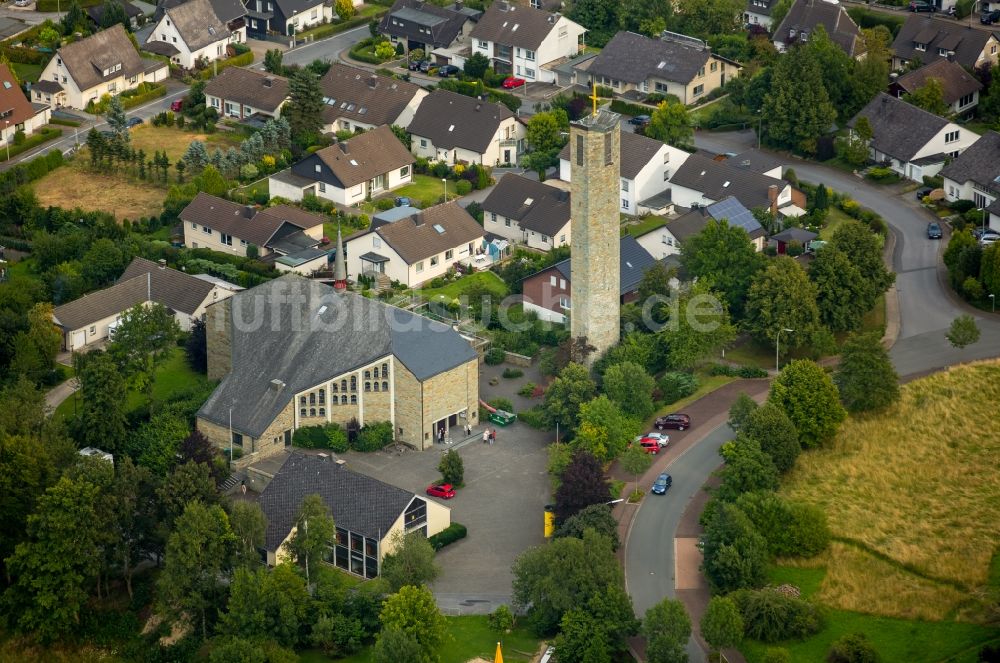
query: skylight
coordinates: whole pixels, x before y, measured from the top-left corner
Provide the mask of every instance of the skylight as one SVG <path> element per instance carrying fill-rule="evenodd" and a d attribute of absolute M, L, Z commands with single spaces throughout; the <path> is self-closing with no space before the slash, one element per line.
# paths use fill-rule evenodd
<path fill-rule="evenodd" d="M 730 184 L 730 181 L 726 181 L 723 185 L 723 188 L 727 188 Z"/>
<path fill-rule="evenodd" d="M 450 125 L 448 131 L 451 132 L 454 130 L 455 126 L 456 125 L 452 125 L 454 124 Z"/>
<path fill-rule="evenodd" d="M 533 205 L 533 199 L 529 197 L 525 199 L 524 204 L 526 206 L 530 206 L 532 203 Z"/>
<path fill-rule="evenodd" d="M 439 224 L 434 224 L 433 227 L 435 231 L 439 234 L 443 234 L 445 233 L 445 229 Z"/>
<path fill-rule="evenodd" d="M 3 81 L 4 90 L 5 89 L 11 89 L 11 83 L 8 81 Z"/>
<path fill-rule="evenodd" d="M 631 262 L 627 261 L 626 260 L 626 265 L 630 270 L 632 267 L 632 266 Z"/>
<path fill-rule="evenodd" d="M 358 166 L 358 164 L 356 160 L 352 159 L 351 158 L 350 163 L 353 166 Z"/>
<path fill-rule="evenodd" d="M 208 29 L 209 34 L 214 36 L 216 33 L 215 29 L 213 26 L 209 26 Z"/>
<path fill-rule="evenodd" d="M 657 66 L 658 69 L 662 69 L 666 66 L 666 62 L 665 61 L 661 61 Z"/>
<path fill-rule="evenodd" d="M 519 24 L 515 24 L 511 29 L 511 33 L 512 32 L 516 31 L 519 26 Z"/>

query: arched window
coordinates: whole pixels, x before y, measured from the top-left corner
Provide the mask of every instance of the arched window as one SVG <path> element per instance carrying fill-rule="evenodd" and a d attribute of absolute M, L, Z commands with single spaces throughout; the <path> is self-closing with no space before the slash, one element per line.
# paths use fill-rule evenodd
<path fill-rule="evenodd" d="M 369 380 L 371 377 L 371 371 L 369 370 L 365 370 L 364 373 L 364 378 L 365 380 Z"/>
<path fill-rule="evenodd" d="M 300 416 L 305 417 L 307 412 L 306 408 L 301 408 L 300 411 Z"/>
<path fill-rule="evenodd" d="M 320 405 L 325 403 L 325 389 L 320 389 L 318 393 L 319 401 Z"/>
<path fill-rule="evenodd" d="M 342 395 L 341 398 L 341 404 L 347 404 L 348 400 L 348 398 L 346 395 Z"/>
<path fill-rule="evenodd" d="M 357 404 L 357 396 L 355 395 L 351 395 L 351 403 L 353 404 Z"/>
<path fill-rule="evenodd" d="M 314 408 L 310 408 L 310 417 L 312 417 L 316 416 L 316 409 Z"/>
<path fill-rule="evenodd" d="M 303 396 L 301 397 L 300 398 L 300 405 L 305 405 L 306 403 L 306 398 L 307 397 Z"/>
<path fill-rule="evenodd" d="M 357 389 L 357 380 L 356 376 L 351 376 L 350 380 L 351 386 L 350 384 L 351 391 L 356 391 Z"/>
<path fill-rule="evenodd" d="M 389 385 L 388 381 L 383 381 L 382 384 L 382 390 L 387 392 L 388 390 L 389 392 Z"/>
<path fill-rule="evenodd" d="M 371 390 L 371 382 L 365 382 L 364 384 L 364 388 L 365 392 L 370 392 Z"/>
<path fill-rule="evenodd" d="M 345 379 L 341 381 L 341 391 L 347 391 L 348 387 L 348 384 L 346 379 Z"/>
<path fill-rule="evenodd" d="M 321 416 L 325 416 L 326 414 L 325 408 L 324 407 L 320 407 L 319 410 L 319 415 Z"/>
<path fill-rule="evenodd" d="M 310 405 L 315 405 L 316 403 L 316 394 L 314 393 L 310 393 L 309 396 L 309 401 Z"/>
<path fill-rule="evenodd" d="M 333 392 L 337 392 L 338 390 L 338 384 L 337 382 L 333 382 L 331 385 L 331 391 Z"/>
<path fill-rule="evenodd" d="M 378 392 L 379 392 L 380 389 L 379 388 L 380 386 L 378 381 L 375 381 L 373 384 L 373 391 Z"/>
<path fill-rule="evenodd" d="M 388 365 L 387 363 L 383 363 L 381 369 L 381 377 L 383 378 L 387 378 L 388 376 Z"/>

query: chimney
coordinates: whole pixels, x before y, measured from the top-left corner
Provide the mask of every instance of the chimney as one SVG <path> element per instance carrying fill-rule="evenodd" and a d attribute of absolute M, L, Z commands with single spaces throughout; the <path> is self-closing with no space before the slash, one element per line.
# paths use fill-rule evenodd
<path fill-rule="evenodd" d="M 271 77 L 266 77 L 263 81 L 263 86 L 266 88 L 271 88 L 273 83 L 273 78 Z"/>
<path fill-rule="evenodd" d="M 158 262 L 158 268 L 162 270 L 166 268 L 166 260 L 164 259 L 159 259 Z"/>
<path fill-rule="evenodd" d="M 457 11 L 461 11 L 464 7 L 464 0 L 456 0 L 454 4 L 454 9 Z"/>
<path fill-rule="evenodd" d="M 950 50 L 947 54 L 947 60 L 950 62 L 955 62 L 955 52 Z"/>
<path fill-rule="evenodd" d="M 286 386 L 284 382 L 278 379 L 272 379 L 270 382 L 269 387 L 271 391 L 279 392 Z"/>
<path fill-rule="evenodd" d="M 376 74 L 373 73 L 369 78 L 368 81 L 368 86 L 373 89 L 377 87 L 378 82 L 378 78 Z"/>
<path fill-rule="evenodd" d="M 342 153 L 346 155 L 349 154 L 349 147 L 346 141 L 343 141 L 338 143 L 338 145 L 341 149 Z"/>
<path fill-rule="evenodd" d="M 770 210 L 772 214 L 777 214 L 778 206 L 777 202 L 778 200 L 778 185 L 770 185 L 768 188 L 768 198 Z"/>

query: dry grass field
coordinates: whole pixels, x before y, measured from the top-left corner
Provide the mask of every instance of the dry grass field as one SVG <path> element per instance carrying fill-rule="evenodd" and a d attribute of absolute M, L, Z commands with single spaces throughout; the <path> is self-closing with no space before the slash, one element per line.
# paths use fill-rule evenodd
<path fill-rule="evenodd" d="M 153 127 L 149 122 L 131 129 L 131 142 L 135 148 L 144 150 L 147 154 L 151 155 L 156 151 L 165 151 L 172 164 L 183 155 L 191 142 L 196 140 L 204 142 L 210 154 L 217 148 L 225 151 L 230 147 L 236 147 L 244 139 L 242 135 L 220 130 L 210 134 L 171 127 Z"/>
<path fill-rule="evenodd" d="M 824 603 L 843 609 L 911 618 L 938 619 L 953 617 L 976 619 L 978 610 L 971 596 L 986 583 L 990 560 L 1000 540 L 1000 429 L 995 408 L 1000 401 L 1000 362 L 993 360 L 959 368 L 910 383 L 903 388 L 901 403 L 882 416 L 847 420 L 832 447 L 803 454 L 782 490 L 788 497 L 819 505 L 826 511 L 833 534 L 840 539 L 859 542 L 860 546 L 835 544 L 825 559 L 814 561 L 829 569 L 818 594 Z"/>
<path fill-rule="evenodd" d="M 125 218 L 134 219 L 144 216 L 157 215 L 162 211 L 162 204 L 168 191 L 164 188 L 119 175 L 107 175 L 93 172 L 76 164 L 69 164 L 56 169 L 34 183 L 33 188 L 40 203 L 44 206 L 56 206 L 68 209 L 79 208 L 88 211 L 108 211 L 120 220 Z"/>

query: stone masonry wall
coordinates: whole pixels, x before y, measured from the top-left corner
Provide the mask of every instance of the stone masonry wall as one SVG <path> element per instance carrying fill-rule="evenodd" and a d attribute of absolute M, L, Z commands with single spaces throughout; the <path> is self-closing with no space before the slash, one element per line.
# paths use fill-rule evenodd
<path fill-rule="evenodd" d="M 207 375 L 209 380 L 221 380 L 231 369 L 231 300 L 227 298 L 206 308 Z"/>

